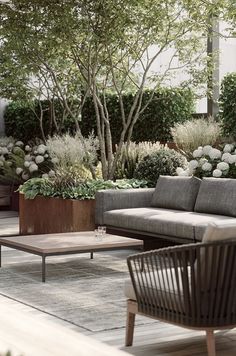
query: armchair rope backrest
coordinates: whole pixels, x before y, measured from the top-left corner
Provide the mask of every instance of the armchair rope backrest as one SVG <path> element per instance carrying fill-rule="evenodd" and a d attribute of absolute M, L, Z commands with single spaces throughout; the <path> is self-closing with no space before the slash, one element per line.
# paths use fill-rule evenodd
<path fill-rule="evenodd" d="M 139 312 L 171 322 L 193 327 L 234 325 L 236 322 L 236 241 L 226 241 L 207 244 L 192 244 L 175 247 L 170 247 L 158 250 L 142 253 L 128 257 L 128 265 L 133 285 L 137 300 Z"/>

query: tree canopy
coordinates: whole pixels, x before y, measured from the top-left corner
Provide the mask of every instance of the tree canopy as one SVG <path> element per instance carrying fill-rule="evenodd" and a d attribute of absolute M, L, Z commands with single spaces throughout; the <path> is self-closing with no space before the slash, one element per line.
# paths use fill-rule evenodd
<path fill-rule="evenodd" d="M 38 97 L 45 95 L 58 98 L 64 110 L 74 118 L 78 131 L 81 135 L 79 121 L 84 100 L 88 95 L 93 98 L 97 121 L 97 134 L 99 138 L 103 175 L 106 179 L 113 177 L 123 142 L 131 139 L 135 124 L 147 106 L 143 104 L 143 92 L 147 87 L 153 91 L 179 71 L 186 74 L 182 85 L 194 86 L 198 87 L 206 82 L 208 63 L 206 48 L 206 40 L 214 18 L 225 18 L 230 5 L 229 1 L 216 0 L 212 1 L 194 0 L 81 0 L 62 0 L 58 1 L 40 0 L 10 0 L 0 4 L 0 74 L 1 78 L 0 95 L 11 98 L 16 96 L 29 97 Z M 115 92 L 119 99 L 122 131 L 116 153 L 114 153 L 110 124 L 110 115 L 107 109 L 106 96 L 109 91 Z M 128 88 L 135 92 L 133 103 L 128 113 L 124 106 L 122 95 Z M 162 63 L 163 54 L 166 62 Z M 37 87 L 32 89 L 32 83 Z"/>

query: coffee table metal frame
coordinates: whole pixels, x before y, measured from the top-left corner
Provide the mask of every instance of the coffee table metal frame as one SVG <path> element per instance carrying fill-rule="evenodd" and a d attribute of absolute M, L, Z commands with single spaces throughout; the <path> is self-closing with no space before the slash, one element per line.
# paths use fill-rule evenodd
<path fill-rule="evenodd" d="M 90 253 L 90 258 L 93 259 L 93 254 L 94 252 L 125 249 L 135 247 L 143 247 L 143 241 L 141 240 L 132 240 L 134 241 L 133 245 L 131 244 L 127 244 L 127 246 L 118 246 L 106 247 L 102 246 L 100 248 L 98 243 L 95 248 L 91 249 L 91 246 L 90 248 L 81 250 L 81 249 L 71 251 L 45 252 L 36 251 L 34 248 L 30 247 L 23 247 L 13 243 L 9 243 L 6 238 L 0 238 L 0 267 L 2 267 L 2 249 L 1 247 L 3 246 L 35 255 L 43 257 L 42 258 L 42 282 L 46 282 L 46 257 L 53 256 L 66 255 L 75 254 Z"/>

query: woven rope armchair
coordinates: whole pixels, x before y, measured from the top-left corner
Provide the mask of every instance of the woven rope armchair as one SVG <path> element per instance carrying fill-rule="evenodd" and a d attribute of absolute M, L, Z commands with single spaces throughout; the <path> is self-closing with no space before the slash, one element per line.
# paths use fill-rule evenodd
<path fill-rule="evenodd" d="M 131 346 L 133 342 L 134 323 L 136 314 L 140 314 L 166 322 L 188 328 L 206 330 L 208 355 L 215 356 L 215 349 L 214 330 L 232 328 L 236 326 L 236 240 L 224 242 L 191 244 L 175 247 L 170 247 L 158 250 L 138 254 L 128 257 L 128 265 L 132 283 L 126 285 L 126 294 L 128 298 L 127 309 L 126 346 Z"/>

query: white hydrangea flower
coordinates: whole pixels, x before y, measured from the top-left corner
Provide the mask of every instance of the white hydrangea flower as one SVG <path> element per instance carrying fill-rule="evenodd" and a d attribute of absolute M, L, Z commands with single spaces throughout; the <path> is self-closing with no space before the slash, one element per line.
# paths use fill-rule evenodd
<path fill-rule="evenodd" d="M 2 147 L 1 150 L 1 154 L 4 154 L 2 155 L 7 154 L 9 153 L 9 151 L 7 147 Z"/>
<path fill-rule="evenodd" d="M 226 144 L 224 147 L 223 152 L 226 152 L 224 153 L 228 152 L 228 153 L 232 151 L 234 147 L 232 144 Z"/>
<path fill-rule="evenodd" d="M 198 148 L 198 149 L 193 151 L 193 154 L 192 154 L 194 158 L 198 158 L 202 157 L 203 153 L 203 150 Z"/>
<path fill-rule="evenodd" d="M 236 154 L 232 155 L 232 153 L 229 158 L 228 163 L 231 164 L 236 163 Z"/>
<path fill-rule="evenodd" d="M 201 158 L 198 162 L 200 167 L 205 163 L 209 161 L 205 158 Z"/>
<path fill-rule="evenodd" d="M 25 151 L 29 151 L 27 152 L 31 151 L 31 147 L 28 145 L 25 146 Z"/>
<path fill-rule="evenodd" d="M 215 169 L 213 172 L 213 177 L 214 177 L 218 178 L 222 176 L 222 171 L 218 169 Z"/>
<path fill-rule="evenodd" d="M 24 165 L 27 169 L 28 167 L 29 169 L 30 163 L 29 161 L 25 161 L 24 164 Z"/>
<path fill-rule="evenodd" d="M 221 158 L 222 161 L 227 162 L 229 163 L 231 155 L 229 152 L 225 152 L 225 154 L 224 152 Z"/>
<path fill-rule="evenodd" d="M 229 169 L 229 164 L 226 162 L 221 162 L 217 164 L 217 169 L 223 171 L 225 171 Z"/>
<path fill-rule="evenodd" d="M 51 160 L 53 164 L 57 164 L 59 161 L 60 160 L 56 157 L 53 157 Z M 181 168 L 181 169 L 183 168 L 179 167 L 176 169 Z"/>
<path fill-rule="evenodd" d="M 47 175 L 49 174 L 45 173 L 43 175 L 42 173 L 42 178 L 46 179 L 50 177 Z"/>
<path fill-rule="evenodd" d="M 15 144 L 15 146 L 21 146 L 19 147 L 24 146 L 24 143 L 21 141 L 17 141 Z"/>
<path fill-rule="evenodd" d="M 31 161 L 32 160 L 32 156 L 30 154 L 26 154 L 28 155 L 25 155 L 24 159 L 26 160 L 24 161 Z"/>
<path fill-rule="evenodd" d="M 51 170 L 50 170 L 48 174 L 49 177 L 54 177 L 55 175 L 55 171 Z"/>
<path fill-rule="evenodd" d="M 222 153 L 221 152 L 221 151 L 215 148 L 212 148 L 209 153 L 209 157 L 213 160 L 213 159 L 217 159 L 221 158 Z"/>
<path fill-rule="evenodd" d="M 45 153 L 44 158 L 48 158 L 49 156 L 50 155 L 46 154 Z"/>
<path fill-rule="evenodd" d="M 205 171 L 211 171 L 212 169 L 212 164 L 208 162 L 205 162 L 202 166 L 202 170 Z"/>
<path fill-rule="evenodd" d="M 16 174 L 19 175 L 23 172 L 23 169 L 21 167 L 17 167 L 16 170 Z"/>
<path fill-rule="evenodd" d="M 29 170 L 31 173 L 32 173 L 38 170 L 38 168 L 37 164 L 33 163 L 31 165 L 30 163 Z"/>
<path fill-rule="evenodd" d="M 38 154 L 43 155 L 44 155 L 47 149 L 47 148 L 44 144 L 40 144 L 37 149 Z"/>
<path fill-rule="evenodd" d="M 13 148 L 14 144 L 10 142 L 7 146 L 7 148 L 11 150 Z"/>
<path fill-rule="evenodd" d="M 208 155 L 210 151 L 212 148 L 212 146 L 208 145 L 207 145 L 203 147 L 203 153 L 204 155 Z"/>
<path fill-rule="evenodd" d="M 35 162 L 38 164 L 42 163 L 44 161 L 44 157 L 40 155 L 37 155 L 35 158 Z"/>
<path fill-rule="evenodd" d="M 26 181 L 27 180 L 30 178 L 28 173 L 24 172 L 22 174 L 22 179 Z"/>
<path fill-rule="evenodd" d="M 4 165 L 3 161 L 0 160 L 0 167 L 3 167 Z"/>
<path fill-rule="evenodd" d="M 177 167 L 176 171 L 177 175 L 181 175 L 179 174 L 184 171 L 182 167 Z"/>
<path fill-rule="evenodd" d="M 5 157 L 2 155 L 0 155 L 0 159 L 1 161 L 5 161 Z"/>
<path fill-rule="evenodd" d="M 187 176 L 191 175 L 191 173 L 189 169 L 185 169 L 187 170 L 182 170 L 184 171 L 180 172 L 179 176 Z"/>
<path fill-rule="evenodd" d="M 191 160 L 189 163 L 189 169 L 193 169 L 192 170 L 196 169 L 199 165 L 197 160 Z"/>

